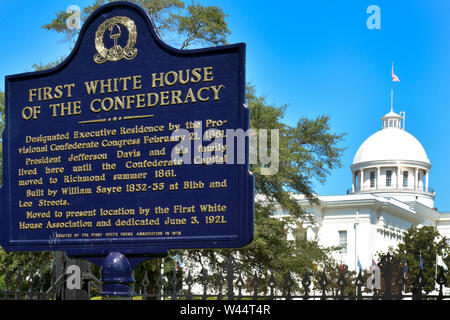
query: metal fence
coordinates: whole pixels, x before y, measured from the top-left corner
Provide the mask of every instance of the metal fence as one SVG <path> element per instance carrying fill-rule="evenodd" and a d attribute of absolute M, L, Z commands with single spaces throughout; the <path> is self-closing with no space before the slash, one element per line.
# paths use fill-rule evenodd
<path fill-rule="evenodd" d="M 67 290 L 66 282 L 69 275 L 62 270 L 66 269 L 64 265 L 52 263 L 50 273 L 40 270 L 33 272 L 28 271 L 23 267 L 19 267 L 15 269 L 7 269 L 3 272 L 0 272 L 0 300 L 71 300 L 76 297 L 83 299 L 92 299 L 91 288 L 96 288 L 98 292 L 101 288 L 101 281 L 90 272 L 83 272 L 81 279 L 84 286 L 79 290 L 77 295 L 69 294 L 71 290 Z M 90 269 L 89 263 L 87 268 Z"/>
<path fill-rule="evenodd" d="M 212 273 L 205 269 L 201 269 L 198 273 L 184 270 L 165 273 L 160 272 L 156 281 L 150 281 L 149 271 L 145 270 L 142 279 L 134 284 L 137 298 L 145 300 L 290 300 L 298 299 L 307 300 L 402 300 L 406 299 L 425 300 L 435 300 L 450 299 L 450 295 L 444 293 L 447 281 L 445 272 L 441 269 L 435 280 L 436 290 L 428 294 L 424 290 L 425 279 L 421 271 L 416 279 L 412 282 L 404 277 L 402 265 L 388 254 L 380 260 L 379 266 L 381 273 L 381 287 L 371 290 L 367 288 L 368 282 L 373 281 L 373 274 L 360 272 L 356 277 L 349 277 L 350 273 L 343 268 L 337 276 L 332 277 L 325 271 L 306 273 L 301 277 L 288 273 L 278 281 L 272 272 L 255 272 L 250 276 L 244 276 L 239 264 L 232 256 L 224 263 L 219 272 Z M 99 299 L 98 294 L 102 290 L 101 281 L 90 271 L 90 266 L 82 273 L 81 278 L 83 295 L 75 296 L 67 293 L 66 281 L 69 274 L 61 272 L 59 275 L 54 264 L 49 276 L 38 272 L 32 275 L 26 275 L 20 269 L 12 271 L 8 270 L 0 276 L 0 299 L 29 300 Z"/>

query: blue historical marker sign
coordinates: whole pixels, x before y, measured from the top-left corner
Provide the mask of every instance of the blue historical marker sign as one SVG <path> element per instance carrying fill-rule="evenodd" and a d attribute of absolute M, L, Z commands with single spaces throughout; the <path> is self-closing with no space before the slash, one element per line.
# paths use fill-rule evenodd
<path fill-rule="evenodd" d="M 64 250 L 73 255 L 103 255 L 113 251 L 129 254 L 161 253 L 173 248 L 198 248 L 239 247 L 248 244 L 253 236 L 253 176 L 249 173 L 248 146 L 249 113 L 244 104 L 245 80 L 245 44 L 238 44 L 206 49 L 183 51 L 169 47 L 161 41 L 148 14 L 138 6 L 121 1 L 99 8 L 84 24 L 73 52 L 61 65 L 48 71 L 6 76 L 6 128 L 3 135 L 4 180 L 0 221 L 1 245 L 9 251 Z"/>

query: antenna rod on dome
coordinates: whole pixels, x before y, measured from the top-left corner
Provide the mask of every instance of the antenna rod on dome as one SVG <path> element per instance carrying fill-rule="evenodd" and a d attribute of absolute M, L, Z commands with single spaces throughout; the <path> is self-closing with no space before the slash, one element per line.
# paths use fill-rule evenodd
<path fill-rule="evenodd" d="M 399 78 L 394 74 L 394 62 L 392 62 L 392 77 L 391 94 L 391 112 L 393 112 L 393 88 L 394 82 L 400 82 Z"/>

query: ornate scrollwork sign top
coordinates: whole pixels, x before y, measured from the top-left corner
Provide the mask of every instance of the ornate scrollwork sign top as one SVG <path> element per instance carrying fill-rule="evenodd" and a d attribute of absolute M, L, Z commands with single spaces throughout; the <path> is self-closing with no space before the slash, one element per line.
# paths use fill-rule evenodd
<path fill-rule="evenodd" d="M 102 64 L 107 61 L 111 61 L 113 62 L 123 60 L 121 59 L 132 60 L 137 56 L 138 51 L 135 47 L 137 36 L 137 30 L 134 21 L 127 17 L 121 16 L 117 16 L 107 20 L 101 24 L 97 30 L 95 37 L 95 47 L 97 51 L 94 57 L 94 61 L 98 64 Z M 122 35 L 121 25 L 127 28 L 129 36 L 126 46 L 122 48 L 122 45 L 118 44 L 118 40 Z M 106 30 L 108 30 L 110 34 L 110 38 L 114 41 L 114 46 L 108 49 L 105 46 L 103 41 Z"/>

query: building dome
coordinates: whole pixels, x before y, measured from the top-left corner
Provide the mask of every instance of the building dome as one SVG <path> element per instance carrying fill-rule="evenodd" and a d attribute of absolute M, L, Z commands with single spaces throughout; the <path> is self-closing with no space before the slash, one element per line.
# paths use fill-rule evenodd
<path fill-rule="evenodd" d="M 418 140 L 412 135 L 404 130 L 397 128 L 384 128 L 374 134 L 364 141 L 358 150 L 353 160 L 353 164 L 375 161 L 388 160 L 413 161 L 430 163 L 424 148 Z"/>
<path fill-rule="evenodd" d="M 429 174 L 431 163 L 421 143 L 412 135 L 404 130 L 405 112 L 396 113 L 392 111 L 382 117 L 382 129 L 365 140 L 356 153 L 351 168 L 353 176 L 352 189 L 346 192 L 351 193 L 369 193 L 394 198 L 403 202 L 419 202 L 429 207 L 434 207 L 434 190 L 428 186 Z"/>

